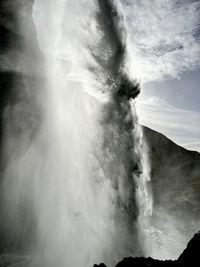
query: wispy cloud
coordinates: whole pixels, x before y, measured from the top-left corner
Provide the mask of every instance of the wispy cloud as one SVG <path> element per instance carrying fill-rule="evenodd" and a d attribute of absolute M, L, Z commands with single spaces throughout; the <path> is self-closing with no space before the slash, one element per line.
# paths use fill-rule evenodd
<path fill-rule="evenodd" d="M 196 69 L 200 67 L 200 47 L 199 43 L 200 39 L 199 16 L 200 18 L 200 2 L 193 0 L 184 0 L 180 1 L 176 0 L 134 0 L 119 0 L 124 16 L 125 25 L 127 32 L 128 62 L 132 75 L 140 79 L 144 82 L 155 80 L 164 79 L 170 77 L 178 77 L 183 71 Z"/>
<path fill-rule="evenodd" d="M 173 106 L 168 103 L 163 99 L 159 99 L 158 97 L 150 97 L 145 99 L 138 99 L 137 106 L 138 111 L 140 120 L 140 123 L 158 131 L 161 132 L 180 145 L 181 145 L 189 149 L 199 150 L 198 144 L 200 139 L 200 131 L 199 126 L 200 116 L 200 112 L 188 110 L 177 108 Z M 194 144 L 191 146 L 190 144 Z"/>
<path fill-rule="evenodd" d="M 132 76 L 140 80 L 145 85 L 144 91 L 148 90 L 148 82 L 166 80 L 166 91 L 170 85 L 167 80 L 173 78 L 181 78 L 185 72 L 191 72 L 200 68 L 200 1 L 190 0 L 116 0 L 124 18 L 123 24 L 126 29 L 127 59 L 127 66 Z M 187 109 L 187 107 L 178 108 L 167 102 L 164 95 L 167 94 L 158 93 L 153 97 L 149 96 L 144 99 L 144 95 L 140 96 L 137 103 L 139 116 L 141 123 L 163 133 L 177 143 L 191 149 L 199 149 L 198 143 L 200 139 L 200 131 L 198 125 L 200 118 L 200 112 Z M 168 93 L 173 95 L 176 99 L 177 94 L 171 91 Z"/>

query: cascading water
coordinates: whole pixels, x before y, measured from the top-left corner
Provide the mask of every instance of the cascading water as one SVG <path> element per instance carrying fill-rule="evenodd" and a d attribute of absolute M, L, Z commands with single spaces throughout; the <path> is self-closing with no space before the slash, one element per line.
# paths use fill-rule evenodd
<path fill-rule="evenodd" d="M 24 97 L 23 101 L 10 106 L 5 111 L 5 154 L 7 158 L 2 187 L 4 206 L 4 214 L 11 242 L 15 243 L 13 250 L 18 251 L 23 250 L 34 258 L 34 263 L 41 267 L 48 266 L 70 267 L 89 266 L 102 261 L 111 266 L 127 255 L 141 255 L 140 241 L 137 232 L 143 233 L 148 223 L 147 217 L 152 213 L 152 201 L 150 191 L 148 190 L 149 172 L 142 136 L 135 109 L 131 107 L 130 101 L 139 93 L 138 85 L 128 80 L 125 63 L 126 55 L 119 15 L 112 1 L 100 0 L 96 2 L 83 0 L 77 2 L 66 0 L 35 0 L 33 8 L 33 19 L 35 24 L 38 42 L 44 61 L 44 68 L 40 74 L 44 81 L 40 95 L 35 89 L 33 103 L 29 104 L 32 98 Z M 28 135 L 20 134 L 20 140 L 16 135 L 14 122 Z M 34 88 L 26 88 L 28 96 Z M 23 114 L 30 114 L 24 119 Z M 12 116 L 12 122 L 7 121 Z"/>
<path fill-rule="evenodd" d="M 138 222 L 138 232 L 141 245 L 144 255 L 147 256 L 151 255 L 151 249 L 153 240 L 151 233 L 152 225 L 151 218 L 153 211 L 153 200 L 150 181 L 151 181 L 150 173 L 151 169 L 150 168 L 150 164 L 148 154 L 148 146 L 143 135 L 142 127 L 137 123 L 134 130 L 133 137 L 135 140 L 135 145 L 134 150 L 140 160 L 140 165 L 142 169 L 138 177 L 138 175 L 135 176 L 137 188 L 136 189 L 136 199 L 139 211 Z M 138 120 L 136 111 L 134 110 L 133 114 L 134 114 L 136 120 Z"/>

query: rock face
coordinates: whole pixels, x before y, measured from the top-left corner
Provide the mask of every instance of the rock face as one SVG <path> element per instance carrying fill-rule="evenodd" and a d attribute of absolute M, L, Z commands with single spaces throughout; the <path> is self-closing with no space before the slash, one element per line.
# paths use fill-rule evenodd
<path fill-rule="evenodd" d="M 0 254 L 11 253 L 23 247 L 23 245 L 12 241 L 17 239 L 15 235 L 10 233 L 8 223 L 5 219 L 1 188 L 3 180 L 3 175 L 6 165 L 7 159 L 16 156 L 13 152 L 16 148 L 17 153 L 21 153 L 20 147 L 22 140 L 27 140 L 25 147 L 29 146 L 34 137 L 35 133 L 39 127 L 40 119 L 40 108 L 36 99 L 37 95 L 34 89 L 35 87 L 39 92 L 44 78 L 39 75 L 41 66 L 42 69 L 42 59 L 40 50 L 37 43 L 36 34 L 32 18 L 32 6 L 35 0 L 0 0 L 0 83 L 0 218 Z M 17 137 L 17 142 L 14 144 L 10 144 L 6 156 L 4 152 L 4 147 L 7 141 L 5 137 L 8 131 L 12 135 Z M 30 228 L 26 234 L 22 226 L 22 230 L 21 234 L 24 236 L 29 236 Z"/>
<path fill-rule="evenodd" d="M 35 0 L 0 0 L 0 39 L 3 40 L 0 44 L 0 159 L 2 158 L 2 152 L 4 144 L 4 134 L 7 129 L 5 127 L 5 118 L 9 120 L 11 124 L 14 122 L 14 128 L 15 134 L 21 135 L 24 130 L 24 122 L 29 120 L 29 127 L 33 129 L 31 125 L 31 120 L 34 121 L 34 118 L 40 115 L 33 113 L 33 107 L 36 102 L 36 90 L 30 90 L 36 88 L 39 92 L 42 85 L 42 78 L 39 74 L 42 67 L 42 58 L 40 50 L 37 43 L 36 33 L 32 17 L 32 6 Z M 1 172 L 5 162 L 4 161 L 0 160 L 1 167 Z M 25 112 L 29 109 L 28 113 Z"/>
<path fill-rule="evenodd" d="M 187 150 L 182 147 L 177 145 L 163 135 L 146 127 L 143 127 L 145 137 L 149 147 L 149 152 L 151 168 L 151 179 L 154 198 L 154 206 L 158 205 L 163 206 L 172 212 L 182 215 L 183 211 L 194 218 L 199 218 L 200 199 L 200 195 L 199 191 L 200 187 L 200 153 Z"/>
<path fill-rule="evenodd" d="M 193 264 L 192 266 L 199 266 L 200 264 L 199 254 L 200 242 L 200 232 L 194 235 L 194 236 L 189 242 L 186 249 L 183 252 L 178 259 L 178 263 L 183 266 L 191 266 L 191 264 Z"/>
<path fill-rule="evenodd" d="M 151 179 L 150 186 L 152 190 L 153 202 L 153 214 L 151 218 L 151 224 L 154 237 L 156 236 L 157 240 L 157 244 L 150 253 L 145 254 L 155 257 L 162 255 L 161 259 L 176 259 L 181 253 L 195 232 L 198 232 L 200 228 L 200 215 L 199 211 L 200 205 L 200 153 L 187 150 L 173 142 L 163 135 L 146 127 L 143 127 L 144 136 L 148 144 L 149 149 L 149 153 L 151 173 Z M 150 247 L 154 245 L 149 244 Z"/>
<path fill-rule="evenodd" d="M 174 266 L 175 267 L 181 266 L 179 267 L 200 266 L 199 250 L 200 244 L 200 233 L 198 233 L 194 235 L 194 236 L 189 242 L 186 249 L 183 252 L 178 259 L 179 260 L 171 261 L 172 260 L 166 261 L 161 261 L 150 258 L 141 258 L 143 257 L 134 258 L 128 257 L 130 258 L 125 258 L 115 266 L 118 267 L 145 267 L 150 266 L 155 267 L 159 266 L 168 267 Z M 101 263 L 100 265 L 94 265 L 94 267 L 106 267 L 105 265 Z"/>

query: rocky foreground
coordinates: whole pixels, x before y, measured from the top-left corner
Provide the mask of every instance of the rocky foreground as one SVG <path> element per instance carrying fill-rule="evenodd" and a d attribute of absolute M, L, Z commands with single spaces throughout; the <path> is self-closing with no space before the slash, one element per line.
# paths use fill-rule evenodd
<path fill-rule="evenodd" d="M 150 258 L 144 258 L 140 257 L 136 258 L 129 257 L 124 259 L 115 266 L 118 267 L 145 267 L 150 266 L 155 267 L 159 266 L 163 267 L 172 266 L 189 267 L 200 266 L 200 232 L 196 234 L 195 234 L 193 238 L 188 243 L 187 247 L 179 257 L 177 260 L 173 261 L 163 261 L 157 260 Z M 98 265 L 95 264 L 94 267 L 108 267 L 104 264 L 102 263 Z"/>

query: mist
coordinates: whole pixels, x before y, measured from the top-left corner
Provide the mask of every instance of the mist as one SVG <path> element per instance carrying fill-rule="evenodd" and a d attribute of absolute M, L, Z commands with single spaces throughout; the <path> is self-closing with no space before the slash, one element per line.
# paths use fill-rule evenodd
<path fill-rule="evenodd" d="M 154 192 L 151 177 L 151 162 L 148 145 L 139 122 L 136 107 L 137 97 L 140 92 L 140 85 L 134 78 L 134 69 L 130 62 L 130 34 L 126 14 L 127 5 L 123 5 L 122 1 L 113 0 L 81 0 L 77 1 L 63 0 L 44 0 L 22 1 L 8 1 L 3 5 L 5 16 L 2 24 L 12 32 L 14 41 L 9 43 L 0 56 L 2 60 L 0 66 L 0 71 L 13 79 L 4 86 L 10 90 L 3 105 L 1 135 L 1 195 L 0 213 L 2 218 L 0 235 L 6 246 L 0 249 L 4 253 L 26 255 L 30 260 L 29 266 L 48 267 L 67 267 L 92 266 L 96 263 L 103 262 L 109 266 L 113 266 L 125 256 L 151 256 L 164 259 L 178 257 L 181 249 L 187 242 L 187 235 L 182 235 L 181 228 L 176 224 L 184 225 L 178 217 L 170 214 L 165 206 L 154 207 Z M 170 234 L 176 238 L 175 247 L 170 247 L 174 240 L 167 239 Z M 163 220 L 167 221 L 165 229 L 161 231 Z M 8 14 L 12 14 L 12 20 L 8 19 Z"/>
<path fill-rule="evenodd" d="M 142 172 L 140 138 L 136 113 L 132 100 L 136 97 L 140 89 L 137 83 L 128 78 L 126 71 L 126 63 L 125 31 L 123 27 L 123 18 L 113 1 L 83 1 L 76 2 L 35 0 L 32 9 L 32 21 L 29 17 L 31 2 L 25 6 L 20 0 L 18 5 L 10 2 L 10 8 L 19 10 L 17 18 L 19 22 L 17 30 L 23 37 L 21 53 L 19 59 L 9 51 L 6 64 L 2 64 L 2 68 L 20 72 L 23 82 L 16 89 L 13 102 L 9 102 L 4 111 L 3 179 L 1 187 L 2 197 L 2 213 L 5 223 L 4 228 L 9 249 L 15 253 L 24 253 L 30 257 L 33 265 L 44 266 L 91 266 L 95 263 L 102 262 L 112 266 L 126 255 L 143 255 L 137 232 L 137 218 L 139 214 L 136 197 L 136 187 L 139 176 Z M 28 62 L 23 62 L 24 50 L 29 54 Z"/>

